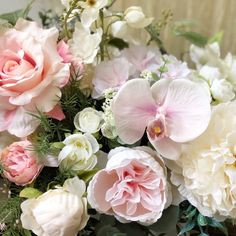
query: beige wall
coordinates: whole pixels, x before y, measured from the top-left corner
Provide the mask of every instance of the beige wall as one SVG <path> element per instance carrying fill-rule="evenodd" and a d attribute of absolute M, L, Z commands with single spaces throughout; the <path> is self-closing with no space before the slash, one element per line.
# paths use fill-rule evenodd
<path fill-rule="evenodd" d="M 209 36 L 213 35 L 220 30 L 224 30 L 224 37 L 222 43 L 222 53 L 224 54 L 230 51 L 236 54 L 236 0 L 117 0 L 114 6 L 114 9 L 124 9 L 132 5 L 141 5 L 146 13 L 150 16 L 154 16 L 158 19 L 161 15 L 161 11 L 164 9 L 171 9 L 174 15 L 173 21 L 184 19 L 192 19 L 199 23 L 197 30 Z M 179 54 L 188 50 L 188 43 L 183 39 L 177 39 L 171 35 L 170 30 L 171 26 L 163 32 L 162 37 L 164 44 L 169 52 L 177 56 L 181 56 Z"/>

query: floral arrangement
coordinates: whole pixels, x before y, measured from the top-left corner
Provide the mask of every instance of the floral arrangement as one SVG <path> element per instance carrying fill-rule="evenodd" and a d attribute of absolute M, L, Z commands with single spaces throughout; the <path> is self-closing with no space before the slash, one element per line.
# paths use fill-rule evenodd
<path fill-rule="evenodd" d="M 160 38 L 163 28 L 171 21 L 172 13 L 164 10 L 161 20 L 155 20 L 146 16 L 141 7 L 131 6 L 123 12 L 112 11 L 113 0 L 61 0 L 62 12 L 58 15 L 51 11 L 41 12 L 42 26 L 28 18 L 31 2 L 26 9 L 0 16 L 0 160 L 1 180 L 0 225 L 1 235 L 7 236 L 22 235 L 57 236 L 96 235 L 100 236 L 151 235 L 197 235 L 204 236 L 211 235 L 212 230 L 219 230 L 228 235 L 227 228 L 236 218 L 236 105 L 235 101 L 236 81 L 236 58 L 230 53 L 223 59 L 220 55 L 220 33 L 209 39 L 195 32 L 187 30 L 188 22 L 175 23 L 174 33 L 191 41 L 189 54 L 194 66 L 190 66 L 167 52 Z"/>

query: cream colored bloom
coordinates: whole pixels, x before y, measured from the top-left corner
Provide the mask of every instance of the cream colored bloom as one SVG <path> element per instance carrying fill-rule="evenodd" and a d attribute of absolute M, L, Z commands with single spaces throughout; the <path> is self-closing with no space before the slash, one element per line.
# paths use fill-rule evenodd
<path fill-rule="evenodd" d="M 94 21 L 98 19 L 99 15 L 99 10 L 103 8 L 108 4 L 108 0 L 86 0 L 85 2 L 83 1 L 79 1 L 79 5 L 84 9 L 81 15 L 81 21 L 82 25 L 86 27 L 90 27 Z"/>
<path fill-rule="evenodd" d="M 215 217 L 220 220 L 227 218 L 236 218 L 236 144 L 236 102 L 232 102 L 230 103 L 223 103 L 217 106 L 213 109 L 212 118 L 208 128 L 200 137 L 184 146 L 183 153 L 177 163 L 177 165 L 173 165 L 172 170 L 173 168 L 171 180 L 178 188 L 181 194 L 204 215 L 211 217 Z"/>
<path fill-rule="evenodd" d="M 58 158 L 60 163 L 59 167 L 61 171 L 69 171 L 75 174 L 77 174 L 82 171 L 86 170 L 90 170 L 93 169 L 97 162 L 97 158 L 95 154 L 99 149 L 99 146 L 97 141 L 92 135 L 87 133 L 85 134 L 78 133 L 68 136 L 64 141 L 65 147 L 63 148 L 59 154 Z"/>
<path fill-rule="evenodd" d="M 102 30 L 103 29 L 99 28 L 92 34 L 91 35 L 90 29 L 85 27 L 79 22 L 77 22 L 75 26 L 75 32 L 74 30 L 73 36 L 71 40 L 69 40 L 69 44 L 72 52 L 75 57 L 81 58 L 84 63 L 87 64 L 93 63 L 94 60 L 98 52 L 100 43 L 102 39 Z"/>
<path fill-rule="evenodd" d="M 84 109 L 78 113 L 77 114 L 74 119 L 74 124 L 76 128 L 77 129 L 83 132 L 87 133 L 91 133 L 91 134 L 95 133 L 99 131 L 101 127 L 103 119 L 103 112 L 98 111 L 92 108 L 93 107 L 89 107 Z"/>
<path fill-rule="evenodd" d="M 76 236 L 80 230 L 85 227 L 89 218 L 87 211 L 87 199 L 83 195 L 85 192 L 86 187 L 84 182 L 77 177 L 72 178 L 65 181 L 64 186 L 57 189 L 50 190 L 35 199 L 29 199 L 25 201 L 21 204 L 22 213 L 21 220 L 23 228 L 28 229 L 33 231 L 33 233 L 39 236 Z"/>
<path fill-rule="evenodd" d="M 124 13 L 124 18 L 126 22 L 130 27 L 135 28 L 144 28 L 151 24 L 154 18 L 147 18 L 143 12 L 142 8 L 137 6 L 132 6 L 128 8 L 127 8 L 125 12 Z"/>

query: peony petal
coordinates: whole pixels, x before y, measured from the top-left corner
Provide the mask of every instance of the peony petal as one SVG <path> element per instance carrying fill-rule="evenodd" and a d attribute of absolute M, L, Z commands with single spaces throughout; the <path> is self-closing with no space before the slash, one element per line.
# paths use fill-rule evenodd
<path fill-rule="evenodd" d="M 186 142 L 192 140 L 197 137 L 205 131 L 208 125 L 211 115 L 211 109 L 208 97 L 206 93 L 202 88 L 202 87 L 195 83 L 184 79 L 177 79 L 179 80 L 174 80 L 169 84 L 169 88 L 162 109 L 166 111 L 167 131 L 169 136 L 173 141 L 180 142 Z"/>
<path fill-rule="evenodd" d="M 137 141 L 143 136 L 145 129 L 150 119 L 154 117 L 156 112 L 156 108 L 155 101 L 153 100 L 150 88 L 148 81 L 141 79 L 134 79 L 129 81 L 123 86 L 121 88 L 118 92 L 113 101 L 112 108 L 114 114 L 115 122 L 118 134 L 122 141 L 129 144 L 135 143 Z"/>

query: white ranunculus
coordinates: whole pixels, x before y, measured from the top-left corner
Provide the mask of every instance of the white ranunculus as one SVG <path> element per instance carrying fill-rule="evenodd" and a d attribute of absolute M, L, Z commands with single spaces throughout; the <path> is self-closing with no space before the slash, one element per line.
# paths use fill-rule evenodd
<path fill-rule="evenodd" d="M 71 172 L 72 173 L 77 174 L 83 171 L 89 170 L 93 169 L 97 162 L 97 158 L 95 154 L 99 149 L 99 145 L 97 141 L 92 135 L 87 133 L 85 134 L 77 133 L 79 134 L 74 134 L 67 137 L 64 141 L 65 146 L 61 151 L 58 156 L 59 162 L 60 163 L 59 167 L 61 171 L 65 171 L 67 170 Z"/>
<path fill-rule="evenodd" d="M 229 82 L 224 79 L 219 80 L 215 79 L 212 84 L 211 87 L 211 92 L 214 99 L 220 102 L 227 102 L 232 100 L 233 98 L 234 100 L 235 94 L 233 90 L 233 87 Z"/>
<path fill-rule="evenodd" d="M 133 28 L 144 28 L 151 24 L 154 18 L 147 18 L 143 12 L 142 8 L 137 6 L 132 6 L 128 8 L 127 8 L 125 12 L 124 13 L 124 18 L 128 25 Z"/>
<path fill-rule="evenodd" d="M 223 103 L 213 108 L 212 117 L 208 129 L 197 139 L 183 146 L 183 153 L 177 161 L 177 165 L 173 162 L 171 180 L 178 188 L 181 194 L 204 215 L 210 217 L 215 217 L 220 220 L 227 218 L 236 218 L 236 143 L 236 102 L 231 102 L 227 103 Z"/>
<path fill-rule="evenodd" d="M 71 40 L 69 40 L 69 43 L 71 51 L 74 55 L 75 56 L 82 59 L 85 64 L 89 64 L 93 62 L 98 52 L 100 43 L 102 39 L 102 30 L 103 29 L 99 28 L 92 34 L 91 35 L 90 29 L 85 27 L 79 22 L 77 22 L 75 26 L 75 32 L 74 30 L 73 36 Z"/>
<path fill-rule="evenodd" d="M 77 114 L 74 119 L 74 124 L 76 128 L 77 129 L 83 132 L 87 133 L 91 133 L 91 134 L 95 133 L 99 131 L 102 125 L 103 117 L 103 112 L 99 111 L 96 110 L 90 107 L 83 109 L 81 112 L 77 113 Z"/>
<path fill-rule="evenodd" d="M 85 27 L 89 27 L 91 26 L 93 22 L 97 20 L 99 15 L 99 10 L 103 8 L 108 4 L 108 0 L 86 0 L 85 2 L 83 1 L 79 1 L 79 5 L 84 9 L 81 15 L 81 22 Z"/>
<path fill-rule="evenodd" d="M 208 83 L 211 94 L 214 99 L 219 102 L 227 102 L 232 100 L 235 96 L 234 90 L 232 84 L 225 79 L 218 68 L 209 66 L 208 65 L 204 65 L 199 71 L 200 76 L 202 76 L 207 82 Z"/>
<path fill-rule="evenodd" d="M 77 177 L 66 180 L 63 187 L 48 191 L 37 198 L 25 200 L 21 205 L 22 212 L 21 219 L 23 228 L 34 231 L 32 232 L 39 236 L 76 236 L 80 230 L 85 227 L 89 218 L 87 211 L 87 199 L 83 195 L 85 192 L 86 187 L 84 182 Z"/>

